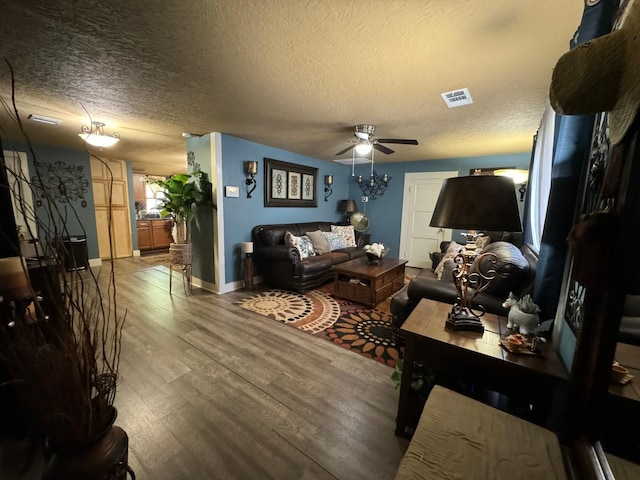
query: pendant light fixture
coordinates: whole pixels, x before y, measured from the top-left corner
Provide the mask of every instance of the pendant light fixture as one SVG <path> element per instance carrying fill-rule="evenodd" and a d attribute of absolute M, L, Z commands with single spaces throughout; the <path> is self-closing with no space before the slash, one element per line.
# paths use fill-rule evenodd
<path fill-rule="evenodd" d="M 120 136 L 115 132 L 110 135 L 105 134 L 104 129 L 105 124 L 97 121 L 93 121 L 90 126 L 83 125 L 81 128 L 82 133 L 78 134 L 85 142 L 93 146 L 100 147 L 110 147 L 116 144 L 120 140 Z"/>

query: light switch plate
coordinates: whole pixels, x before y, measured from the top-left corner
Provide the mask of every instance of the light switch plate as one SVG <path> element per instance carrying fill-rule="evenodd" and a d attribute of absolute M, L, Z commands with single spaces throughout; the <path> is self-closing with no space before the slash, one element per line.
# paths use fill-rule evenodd
<path fill-rule="evenodd" d="M 239 197 L 239 187 L 237 186 L 225 186 L 225 196 L 228 197 Z"/>
<path fill-rule="evenodd" d="M 362 201 L 363 203 L 367 203 L 369 200 L 368 196 L 362 196 Z"/>

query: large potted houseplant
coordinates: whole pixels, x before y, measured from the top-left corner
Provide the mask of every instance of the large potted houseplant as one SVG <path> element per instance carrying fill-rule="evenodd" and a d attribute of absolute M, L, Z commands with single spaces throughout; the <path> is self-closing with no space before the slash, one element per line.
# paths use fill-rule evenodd
<path fill-rule="evenodd" d="M 174 241 L 170 246 L 171 263 L 175 265 L 190 265 L 192 256 L 191 239 L 191 223 L 198 207 L 210 203 L 212 198 L 211 185 L 205 172 L 198 170 L 193 172 L 175 174 L 165 179 L 152 180 L 153 183 L 159 185 L 164 191 L 164 196 L 161 200 L 160 208 L 162 217 L 172 216 L 174 221 L 173 235 Z"/>

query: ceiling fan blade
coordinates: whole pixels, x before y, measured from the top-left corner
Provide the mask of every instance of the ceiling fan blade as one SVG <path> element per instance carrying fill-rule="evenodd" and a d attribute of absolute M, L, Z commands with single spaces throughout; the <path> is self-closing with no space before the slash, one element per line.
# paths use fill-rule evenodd
<path fill-rule="evenodd" d="M 388 154 L 394 153 L 394 150 L 391 149 L 387 147 L 376 142 L 373 145 L 374 148 L 379 151 L 383 153 Z"/>
<path fill-rule="evenodd" d="M 408 145 L 418 145 L 418 141 L 414 139 L 379 139 L 377 141 L 380 143 L 405 144 Z"/>
<path fill-rule="evenodd" d="M 354 144 L 337 153 L 336 152 L 336 156 L 342 155 L 343 154 L 349 151 L 355 147 L 355 144 Z"/>

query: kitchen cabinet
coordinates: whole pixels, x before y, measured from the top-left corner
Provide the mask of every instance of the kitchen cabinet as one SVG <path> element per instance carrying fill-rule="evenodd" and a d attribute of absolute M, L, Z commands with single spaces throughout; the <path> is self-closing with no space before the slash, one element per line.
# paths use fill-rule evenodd
<path fill-rule="evenodd" d="M 140 251 L 159 249 L 167 249 L 173 241 L 171 234 L 171 229 L 172 223 L 171 219 L 147 219 L 143 220 L 137 220 L 138 243 L 138 247 Z"/>

